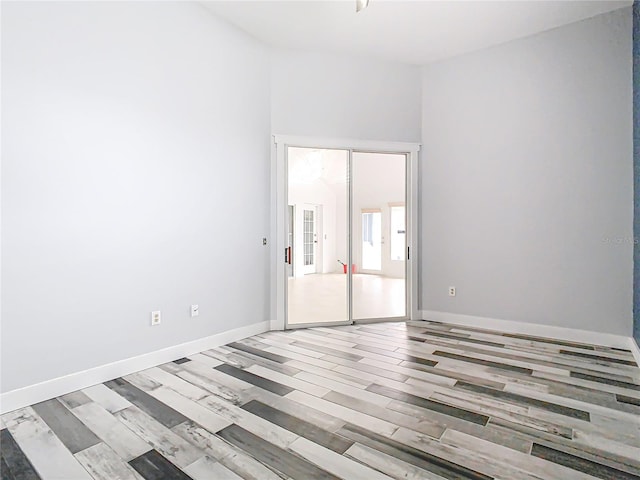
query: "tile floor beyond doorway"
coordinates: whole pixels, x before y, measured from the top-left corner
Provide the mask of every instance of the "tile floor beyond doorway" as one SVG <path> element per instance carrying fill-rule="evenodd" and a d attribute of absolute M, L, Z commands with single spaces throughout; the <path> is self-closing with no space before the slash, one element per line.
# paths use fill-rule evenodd
<path fill-rule="evenodd" d="M 310 324 L 333 321 L 344 321 L 348 319 L 347 306 L 347 276 L 343 274 L 312 274 L 288 279 L 288 302 L 289 308 L 288 325 Z M 369 274 L 354 274 L 353 279 L 353 319 L 406 317 L 405 280 L 400 278 L 393 278 Z"/>

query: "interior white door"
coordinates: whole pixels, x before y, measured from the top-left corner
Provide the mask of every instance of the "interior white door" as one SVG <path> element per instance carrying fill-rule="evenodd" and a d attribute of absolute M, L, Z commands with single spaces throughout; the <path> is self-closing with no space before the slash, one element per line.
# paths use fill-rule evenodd
<path fill-rule="evenodd" d="M 304 205 L 303 210 L 303 223 L 302 227 L 303 235 L 303 271 L 304 275 L 316 273 L 318 236 L 317 233 L 317 210 L 316 206 L 310 205 Z"/>

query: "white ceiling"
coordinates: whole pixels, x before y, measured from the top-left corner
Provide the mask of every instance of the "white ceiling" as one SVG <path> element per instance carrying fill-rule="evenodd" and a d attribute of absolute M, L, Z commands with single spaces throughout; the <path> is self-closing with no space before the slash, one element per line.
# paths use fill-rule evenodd
<path fill-rule="evenodd" d="M 353 54 L 419 65 L 509 41 L 631 5 L 631 0 L 548 1 L 544 0 L 512 1 L 485 1 L 371 0 L 368 8 L 356 15 L 355 0 L 322 1 L 306 0 L 284 1 L 235 1 L 202 1 L 203 5 L 218 16 L 223 18 L 265 43 L 277 47 L 323 52 Z"/>

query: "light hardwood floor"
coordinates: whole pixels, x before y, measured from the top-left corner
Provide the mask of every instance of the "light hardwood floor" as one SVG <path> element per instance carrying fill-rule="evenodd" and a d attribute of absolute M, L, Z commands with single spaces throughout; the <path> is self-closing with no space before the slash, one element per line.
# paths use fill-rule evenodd
<path fill-rule="evenodd" d="M 2 480 L 42 479 L 69 480 L 269 479 L 502 479 L 507 480 L 640 479 L 640 371 L 630 352 L 625 350 L 423 322 L 408 322 L 321 328 L 262 334 L 3 415 L 1 435 Z"/>

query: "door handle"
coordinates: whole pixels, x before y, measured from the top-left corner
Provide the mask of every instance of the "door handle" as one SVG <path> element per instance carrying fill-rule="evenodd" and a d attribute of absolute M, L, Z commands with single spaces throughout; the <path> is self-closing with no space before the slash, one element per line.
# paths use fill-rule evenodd
<path fill-rule="evenodd" d="M 292 246 L 291 248 L 290 246 L 285 248 L 285 263 L 291 265 L 292 261 Z"/>

